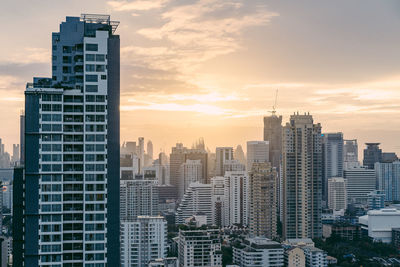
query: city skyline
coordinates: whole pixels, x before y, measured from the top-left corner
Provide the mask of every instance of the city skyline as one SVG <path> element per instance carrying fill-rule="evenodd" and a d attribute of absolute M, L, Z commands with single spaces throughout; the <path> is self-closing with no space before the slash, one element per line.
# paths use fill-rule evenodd
<path fill-rule="evenodd" d="M 121 141 L 134 140 L 141 135 L 153 141 L 155 155 L 162 149 L 167 153 L 175 143 L 182 142 L 187 146 L 200 137 L 204 138 L 207 146 L 212 150 L 217 146 L 244 146 L 247 140 L 262 140 L 262 117 L 269 114 L 274 101 L 275 91 L 279 88 L 277 110 L 285 123 L 293 112 L 310 112 L 322 125 L 322 132 L 343 132 L 346 139 L 358 138 L 360 152 L 365 142 L 381 142 L 382 149 L 399 153 L 400 147 L 395 139 L 400 126 L 384 127 L 391 121 L 399 118 L 398 107 L 400 79 L 395 70 L 399 68 L 396 30 L 400 23 L 395 11 L 399 4 L 390 0 L 383 4 L 370 1 L 323 3 L 256 1 L 251 2 L 206 0 L 182 2 L 178 1 L 160 0 L 156 1 L 94 1 L 63 3 L 44 1 L 42 6 L 36 6 L 27 0 L 24 5 L 27 15 L 14 12 L 21 3 L 7 1 L 3 6 L 0 21 L 14 21 L 1 37 L 3 53 L 0 57 L 0 88 L 3 94 L 0 100 L 0 120 L 8 122 L 0 133 L 7 151 L 11 152 L 13 143 L 18 143 L 18 117 L 23 106 L 23 92 L 27 81 L 34 75 L 46 77 L 52 72 L 48 63 L 51 54 L 50 39 L 46 33 L 56 31 L 56 25 L 67 14 L 95 13 L 108 14 L 124 23 L 117 32 L 124 37 L 121 41 Z M 187 39 L 184 32 L 191 33 Z"/>

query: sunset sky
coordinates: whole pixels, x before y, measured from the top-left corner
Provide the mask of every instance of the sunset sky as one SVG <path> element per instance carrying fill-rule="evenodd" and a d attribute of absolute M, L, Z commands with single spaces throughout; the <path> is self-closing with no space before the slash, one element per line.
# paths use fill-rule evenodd
<path fill-rule="evenodd" d="M 311 112 L 316 122 L 321 122 L 324 132 L 342 131 L 346 139 L 358 138 L 361 149 L 364 142 L 381 142 L 385 151 L 400 152 L 400 1 L 361 0 L 357 1 L 339 0 L 334 1 L 308 0 L 244 0 L 240 1 L 208 0 L 140 0 L 132 1 L 68 0 L 2 0 L 0 10 L 1 33 L 0 38 L 0 123 L 0 135 L 9 152 L 13 143 L 19 143 L 19 114 L 24 105 L 25 84 L 34 76 L 51 77 L 51 32 L 57 31 L 65 16 L 78 16 L 82 13 L 110 14 L 112 19 L 121 21 L 117 32 L 121 37 L 121 141 L 136 140 L 140 135 L 153 141 L 156 154 L 161 150 L 168 152 L 177 141 L 189 146 L 199 137 L 203 137 L 207 146 L 212 150 L 217 146 L 245 146 L 246 140 L 262 140 L 262 116 L 268 114 L 278 88 L 277 114 L 283 114 L 285 123 L 293 112 Z"/>

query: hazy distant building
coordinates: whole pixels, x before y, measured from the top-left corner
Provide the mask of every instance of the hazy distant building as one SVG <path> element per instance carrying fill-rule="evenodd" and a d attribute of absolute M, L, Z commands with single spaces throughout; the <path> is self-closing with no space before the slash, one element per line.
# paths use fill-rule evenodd
<path fill-rule="evenodd" d="M 243 149 L 241 145 L 237 145 L 236 150 L 235 148 L 234 153 L 233 155 L 235 160 L 237 160 L 241 163 L 245 165 L 246 165 L 246 159 Z"/>
<path fill-rule="evenodd" d="M 224 176 L 225 174 L 224 166 L 225 162 L 229 160 L 233 160 L 233 148 L 231 147 L 217 147 L 216 150 L 216 169 L 215 176 Z"/>
<path fill-rule="evenodd" d="M 181 165 L 179 173 L 180 173 L 180 181 L 179 194 L 179 198 L 181 198 L 186 191 L 190 184 L 196 182 L 202 182 L 203 175 L 202 170 L 203 172 L 203 167 L 201 161 L 199 160 L 186 160 L 186 162 Z"/>
<path fill-rule="evenodd" d="M 396 161 L 394 162 L 386 163 L 376 162 L 374 167 L 376 175 L 377 183 L 377 189 L 384 191 L 386 201 L 400 201 L 400 161 Z"/>
<path fill-rule="evenodd" d="M 340 177 L 332 177 L 328 179 L 328 208 L 331 209 L 335 211 L 342 210 L 346 210 L 347 208 L 347 190 L 346 186 L 347 182 L 344 178 Z"/>
<path fill-rule="evenodd" d="M 180 183 L 180 168 L 183 163 L 186 162 L 186 154 L 187 148 L 182 145 L 184 144 L 178 143 L 177 143 L 175 147 L 172 147 L 172 151 L 170 155 L 170 184 L 176 187 L 177 191 L 178 190 Z"/>
<path fill-rule="evenodd" d="M 152 161 L 153 159 L 153 144 L 151 140 L 150 139 L 147 143 L 147 154 Z"/>
<path fill-rule="evenodd" d="M 357 167 L 359 168 L 355 168 L 344 170 L 344 177 L 347 181 L 347 189 L 348 203 L 357 204 L 367 204 L 368 194 L 376 189 L 376 177 L 375 170 L 361 167 Z"/>
<path fill-rule="evenodd" d="M 363 166 L 368 168 L 370 169 L 374 169 L 374 166 L 376 162 L 381 162 L 382 160 L 382 151 L 379 147 L 380 143 L 366 143 L 367 147 L 367 148 L 364 149 L 364 153 Z"/>
<path fill-rule="evenodd" d="M 269 162 L 269 145 L 268 141 L 248 141 L 247 144 L 247 170 L 250 171 L 253 163 L 262 163 Z"/>
<path fill-rule="evenodd" d="M 145 165 L 145 158 L 144 141 L 144 137 L 139 137 L 138 140 L 138 155 L 140 159 L 140 167 L 141 171 L 142 171 Z"/>
<path fill-rule="evenodd" d="M 275 187 L 278 179 L 276 169 L 271 167 L 271 163 L 254 163 L 250 172 L 249 173 L 249 224 L 250 234 L 253 236 L 263 236 L 271 239 L 277 236 L 277 199 Z"/>
<path fill-rule="evenodd" d="M 227 160 L 229 161 L 225 161 L 223 169 L 224 169 L 224 172 L 231 171 L 244 171 L 246 170 L 246 166 L 237 160 Z"/>
<path fill-rule="evenodd" d="M 270 116 L 264 116 L 264 141 L 269 141 L 269 158 L 273 168 L 274 166 L 279 172 L 281 160 L 282 150 L 282 116 L 276 116 L 274 113 Z"/>
<path fill-rule="evenodd" d="M 204 183 L 209 183 L 208 168 L 208 154 L 206 150 L 200 149 L 188 149 L 185 154 L 185 163 L 187 159 L 188 160 L 200 160 L 200 161 L 202 165 L 202 177 L 201 182 Z M 204 145 L 203 143 L 202 147 Z"/>
<path fill-rule="evenodd" d="M 283 206 L 283 234 L 284 238 L 317 238 L 322 236 L 321 212 L 322 172 L 322 149 L 321 124 L 314 124 L 312 115 L 301 115 L 297 114 L 290 117 L 290 121 L 283 129 L 283 154 L 282 159 L 283 188 L 282 192 Z"/>
<path fill-rule="evenodd" d="M 248 205 L 249 197 L 248 193 L 249 187 L 249 180 L 248 175 L 246 171 L 226 171 L 225 174 L 224 186 L 225 194 L 225 225 L 235 225 L 233 224 L 248 225 Z"/>
<path fill-rule="evenodd" d="M 181 224 L 185 223 L 185 219 L 190 217 L 199 213 L 207 215 L 207 224 L 212 224 L 212 218 L 211 193 L 212 189 L 211 184 L 204 184 L 196 182 L 191 184 L 190 184 L 179 205 L 176 212 L 176 224 Z"/>
<path fill-rule="evenodd" d="M 14 166 L 18 164 L 19 164 L 20 158 L 20 145 L 18 144 L 13 144 L 13 153 L 11 159 L 12 163 Z"/>
<path fill-rule="evenodd" d="M 381 162 L 384 163 L 391 163 L 399 160 L 396 154 L 397 153 L 391 152 L 384 152 L 383 151 L 382 156 Z"/>
<path fill-rule="evenodd" d="M 333 177 L 343 177 L 343 145 L 344 147 L 343 134 L 341 133 L 324 133 L 322 138 L 323 160 L 323 179 L 322 196 L 324 201 L 327 202 L 328 200 L 328 180 Z"/>
<path fill-rule="evenodd" d="M 343 153 L 343 169 L 347 169 L 357 167 L 361 166 L 360 165 L 358 158 L 358 146 L 357 139 L 352 139 L 354 140 L 344 140 Z"/>

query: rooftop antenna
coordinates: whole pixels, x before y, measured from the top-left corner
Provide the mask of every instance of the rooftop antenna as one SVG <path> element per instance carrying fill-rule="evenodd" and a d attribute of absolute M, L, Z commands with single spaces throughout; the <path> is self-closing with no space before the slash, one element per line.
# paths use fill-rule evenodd
<path fill-rule="evenodd" d="M 271 116 L 275 116 L 276 115 L 277 99 L 278 93 L 278 89 L 276 89 L 275 98 L 274 103 L 272 107 L 272 111 L 267 111 L 269 112 L 273 115 Z"/>

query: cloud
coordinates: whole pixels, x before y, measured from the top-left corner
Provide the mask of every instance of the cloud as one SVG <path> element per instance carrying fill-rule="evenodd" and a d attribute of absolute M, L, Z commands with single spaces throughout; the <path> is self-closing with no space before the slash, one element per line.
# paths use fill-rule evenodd
<path fill-rule="evenodd" d="M 42 48 L 26 47 L 21 52 L 13 53 L 12 55 L 8 56 L 6 62 L 9 63 L 25 64 L 29 64 L 36 63 L 34 64 L 43 63 L 47 63 L 51 62 L 51 52 L 50 50 L 46 48 Z"/>
<path fill-rule="evenodd" d="M 166 5 L 169 1 L 170 0 L 139 0 L 135 1 L 108 1 L 107 4 L 110 5 L 113 10 L 118 11 L 144 11 L 161 8 L 162 7 Z M 136 16 L 138 14 L 134 13 L 132 15 Z"/>

